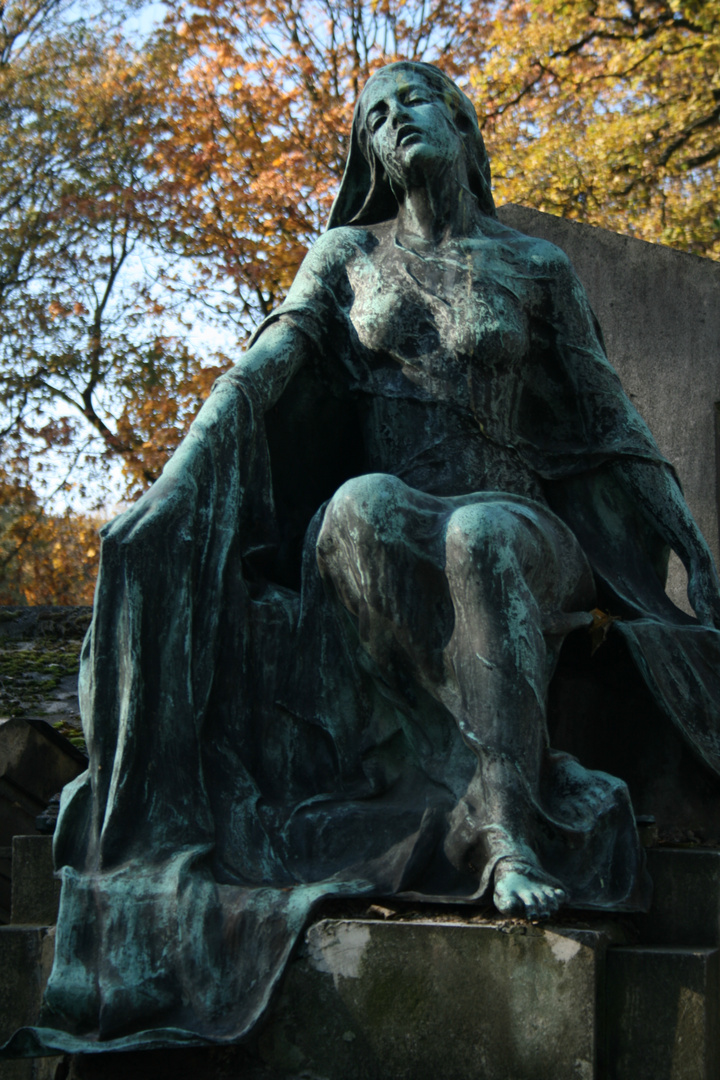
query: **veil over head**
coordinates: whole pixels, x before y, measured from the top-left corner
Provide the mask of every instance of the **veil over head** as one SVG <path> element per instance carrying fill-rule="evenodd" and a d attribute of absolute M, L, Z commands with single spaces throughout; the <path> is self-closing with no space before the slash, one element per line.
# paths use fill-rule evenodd
<path fill-rule="evenodd" d="M 474 106 L 470 100 L 445 73 L 433 65 L 417 61 L 398 61 L 382 68 L 369 79 L 357 102 L 353 118 L 350 147 L 342 181 L 328 220 L 327 229 L 347 225 L 369 225 L 388 220 L 398 213 L 398 204 L 384 171 L 368 147 L 363 127 L 362 104 L 365 93 L 375 77 L 396 69 L 408 69 L 421 76 L 436 90 L 441 92 L 463 124 L 458 128 L 462 137 L 470 189 L 477 199 L 479 208 L 485 215 L 497 217 L 491 190 L 490 163 L 480 131 Z"/>

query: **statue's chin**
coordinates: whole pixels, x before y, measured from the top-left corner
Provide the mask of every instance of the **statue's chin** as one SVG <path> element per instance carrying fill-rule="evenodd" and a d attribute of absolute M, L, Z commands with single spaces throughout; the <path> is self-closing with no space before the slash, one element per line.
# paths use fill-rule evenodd
<path fill-rule="evenodd" d="M 418 133 L 410 136 L 399 147 L 391 168 L 387 170 L 393 187 L 398 186 L 407 191 L 420 185 L 430 177 L 440 176 L 455 168 L 456 156 L 449 147 L 433 145 Z"/>

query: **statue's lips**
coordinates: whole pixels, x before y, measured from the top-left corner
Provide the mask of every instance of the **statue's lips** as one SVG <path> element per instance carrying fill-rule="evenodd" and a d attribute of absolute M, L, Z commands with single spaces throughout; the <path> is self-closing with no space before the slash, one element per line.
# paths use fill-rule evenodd
<path fill-rule="evenodd" d="M 419 129 L 409 125 L 404 125 L 399 129 L 396 142 L 397 146 L 405 146 L 422 139 L 422 133 Z"/>

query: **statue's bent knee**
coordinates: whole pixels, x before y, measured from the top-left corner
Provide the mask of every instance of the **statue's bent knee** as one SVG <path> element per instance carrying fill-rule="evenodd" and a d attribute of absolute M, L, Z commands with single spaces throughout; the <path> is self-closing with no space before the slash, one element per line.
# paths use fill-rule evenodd
<path fill-rule="evenodd" d="M 397 512 L 402 505 L 407 503 L 408 487 L 395 476 L 382 473 L 372 473 L 356 477 L 343 484 L 331 499 L 326 510 L 317 546 L 320 561 L 338 546 L 341 540 L 350 540 L 357 545 L 391 540 L 398 532 Z"/>
<path fill-rule="evenodd" d="M 481 501 L 464 506 L 454 511 L 449 520 L 446 532 L 446 567 L 448 572 L 465 567 L 469 564 L 476 568 L 501 565 L 508 570 L 519 566 L 518 558 L 527 546 L 527 531 L 522 519 L 503 503 Z"/>

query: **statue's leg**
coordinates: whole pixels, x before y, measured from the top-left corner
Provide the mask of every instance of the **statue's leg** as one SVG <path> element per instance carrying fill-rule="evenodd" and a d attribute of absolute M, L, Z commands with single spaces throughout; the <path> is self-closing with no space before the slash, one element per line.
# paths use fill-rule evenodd
<path fill-rule="evenodd" d="M 558 882 L 544 873 L 533 850 L 530 817 L 539 786 L 547 740 L 545 712 L 548 688 L 564 633 L 588 620 L 585 613 L 592 602 L 592 579 L 586 562 L 570 531 L 541 505 L 503 495 L 437 498 L 414 491 L 395 478 L 375 475 L 358 478 L 343 486 L 330 503 L 317 546 L 321 571 L 332 580 L 346 607 L 357 616 L 361 639 L 381 667 L 396 664 L 399 652 L 409 661 L 416 679 L 448 708 L 479 762 L 475 778 L 452 816 L 446 851 L 456 865 L 484 865 L 494 875 L 495 901 L 499 908 L 542 915 L 554 910 L 564 897 Z"/>
<path fill-rule="evenodd" d="M 446 678 L 436 693 L 456 718 L 465 739 L 478 755 L 477 775 L 453 816 L 446 850 L 453 861 L 473 860 L 473 847 L 494 872 L 494 902 L 500 910 L 542 915 L 555 911 L 564 898 L 562 887 L 542 870 L 532 845 L 533 803 L 537 800 L 547 744 L 546 708 L 548 688 L 566 632 L 590 620 L 587 611 L 593 600 L 592 578 L 582 552 L 568 530 L 542 507 L 508 500 L 480 501 L 457 508 L 449 518 L 445 535 L 445 570 L 454 609 L 454 630 L 445 650 Z"/>

